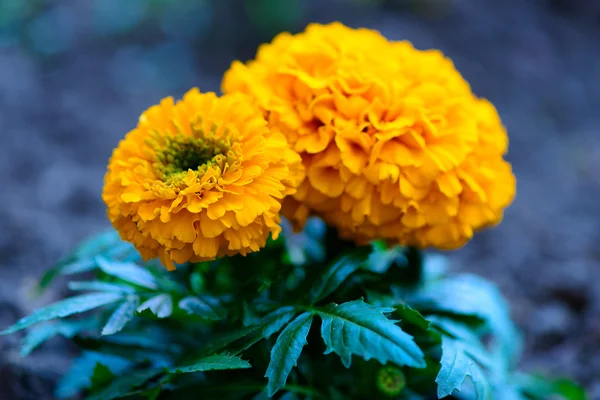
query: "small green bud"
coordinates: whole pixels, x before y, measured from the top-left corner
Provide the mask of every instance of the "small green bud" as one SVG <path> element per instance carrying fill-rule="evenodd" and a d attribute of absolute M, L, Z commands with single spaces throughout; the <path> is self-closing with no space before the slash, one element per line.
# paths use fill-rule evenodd
<path fill-rule="evenodd" d="M 404 389 L 406 385 L 406 380 L 404 375 L 402 371 L 396 367 L 392 366 L 384 366 L 378 371 L 376 380 L 378 389 L 384 394 L 388 396 L 393 397 L 398 396 Z"/>

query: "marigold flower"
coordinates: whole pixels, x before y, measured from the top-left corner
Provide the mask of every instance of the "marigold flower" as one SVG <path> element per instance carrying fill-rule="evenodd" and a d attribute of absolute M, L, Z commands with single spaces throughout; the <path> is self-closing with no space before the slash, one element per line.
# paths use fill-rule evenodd
<path fill-rule="evenodd" d="M 170 97 L 151 107 L 142 114 L 136 128 L 129 132 L 114 151 L 109 163 L 103 191 L 103 198 L 108 208 L 108 216 L 122 238 L 133 243 L 145 259 L 159 257 L 167 269 L 174 269 L 174 263 L 196 262 L 213 259 L 225 255 L 246 254 L 263 248 L 270 233 L 275 239 L 281 230 L 279 214 L 283 197 L 294 193 L 305 175 L 299 155 L 290 148 L 285 137 L 274 129 L 269 129 L 261 111 L 247 95 L 231 94 L 219 98 L 213 93 L 202 93 L 193 88 L 177 103 Z"/>
<path fill-rule="evenodd" d="M 475 230 L 498 223 L 515 194 L 515 180 L 509 164 L 502 158 L 507 149 L 507 136 L 496 110 L 489 102 L 477 98 L 450 60 L 437 50 L 418 51 L 407 41 L 391 42 L 374 30 L 348 28 L 338 22 L 327 25 L 312 24 L 301 34 L 281 33 L 270 43 L 260 47 L 256 59 L 244 64 L 235 61 L 223 79 L 223 92 L 239 91 L 253 95 L 263 109 L 271 127 L 280 129 L 302 157 L 307 175 L 293 199 L 287 198 L 283 214 L 301 225 L 310 214 L 320 215 L 328 224 L 336 227 L 342 237 L 362 243 L 374 239 L 386 239 L 391 243 L 447 249 L 459 247 L 471 238 Z"/>

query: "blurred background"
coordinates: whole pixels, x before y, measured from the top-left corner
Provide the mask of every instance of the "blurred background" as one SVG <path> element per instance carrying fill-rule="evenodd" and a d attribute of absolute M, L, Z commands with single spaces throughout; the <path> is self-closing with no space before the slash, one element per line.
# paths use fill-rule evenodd
<path fill-rule="evenodd" d="M 59 287 L 40 298 L 31 297 L 31 287 L 44 271 L 80 239 L 109 226 L 100 195 L 106 163 L 114 146 L 136 123 L 140 112 L 169 94 L 179 98 L 189 87 L 198 86 L 205 91 L 218 91 L 221 76 L 233 59 L 251 59 L 258 45 L 283 30 L 298 32 L 309 22 L 341 21 L 351 26 L 375 28 L 391 39 L 409 39 L 418 48 L 439 48 L 452 58 L 478 95 L 489 98 L 497 106 L 511 138 L 509 157 L 518 179 L 518 196 L 501 226 L 478 235 L 466 248 L 449 254 L 456 268 L 479 273 L 497 282 L 511 302 L 514 316 L 527 337 L 523 368 L 573 377 L 587 388 L 596 400 L 600 395 L 600 0 L 88 0 L 0 0 L 0 329 L 39 306 L 64 295 Z M 74 349 L 56 339 L 28 358 L 21 359 L 18 353 L 19 336 L 0 337 L 0 399 L 50 399 L 54 380 L 68 367 Z"/>

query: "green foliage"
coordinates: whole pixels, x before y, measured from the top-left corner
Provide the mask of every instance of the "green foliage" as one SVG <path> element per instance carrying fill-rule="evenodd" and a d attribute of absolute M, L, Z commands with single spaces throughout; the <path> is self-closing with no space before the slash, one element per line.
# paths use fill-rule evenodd
<path fill-rule="evenodd" d="M 312 286 L 308 296 L 308 300 L 311 304 L 323 299 L 333 293 L 346 279 L 360 268 L 367 260 L 369 253 L 362 249 L 352 254 L 348 254 L 343 256 L 329 267 L 323 273 Z"/>
<path fill-rule="evenodd" d="M 251 366 L 248 362 L 243 360 L 239 356 L 231 355 L 217 354 L 215 355 L 206 356 L 194 361 L 188 365 L 171 367 L 168 370 L 169 374 L 179 374 L 195 372 L 202 372 L 212 370 L 219 370 L 238 369 L 251 368 Z"/>
<path fill-rule="evenodd" d="M 85 399 L 88 400 L 111 400 L 124 397 L 131 395 L 132 390 L 145 384 L 147 381 L 156 376 L 161 372 L 159 369 L 143 369 L 137 371 L 131 372 L 108 381 L 108 383 L 100 389 L 95 391 Z"/>
<path fill-rule="evenodd" d="M 13 333 L 38 323 L 46 321 L 69 316 L 77 313 L 81 313 L 98 307 L 116 302 L 122 299 L 123 295 L 119 293 L 106 292 L 104 293 L 93 293 L 72 297 L 36 311 L 31 315 L 20 320 L 15 324 L 0 333 L 4 335 Z"/>
<path fill-rule="evenodd" d="M 188 296 L 179 301 L 178 307 L 190 314 L 193 314 L 209 320 L 220 320 L 226 317 L 226 309 L 221 306 L 216 298 L 209 296 Z"/>
<path fill-rule="evenodd" d="M 146 310 L 150 311 L 159 318 L 166 318 L 172 315 L 173 309 L 172 299 L 171 295 L 165 293 L 161 293 L 150 298 L 143 303 L 137 308 L 137 312 L 141 313 Z"/>
<path fill-rule="evenodd" d="M 287 378 L 292 369 L 296 365 L 303 348 L 307 343 L 306 338 L 312 323 L 313 316 L 309 312 L 305 312 L 289 324 L 287 326 L 279 336 L 271 351 L 270 362 L 265 375 L 269 380 L 267 388 L 269 397 L 271 397 L 280 389 L 285 386 Z"/>
<path fill-rule="evenodd" d="M 72 321 L 68 320 L 62 320 L 41 324 L 30 330 L 23 340 L 21 347 L 21 356 L 25 357 L 28 355 L 45 342 L 59 335 L 66 338 L 70 338 L 86 330 L 93 329 L 97 324 L 96 320 L 85 319 Z"/>
<path fill-rule="evenodd" d="M 257 254 L 183 266 L 171 273 L 153 264 L 143 263 L 131 245 L 121 241 L 115 232 L 105 232 L 83 243 L 41 279 L 40 289 L 51 283 L 57 276 L 85 273 L 95 278 L 67 283 L 72 291 L 89 291 L 42 308 L 1 332 L 6 335 L 35 325 L 24 338 L 21 352 L 25 356 L 54 336 L 69 338 L 84 351 L 57 385 L 56 398 L 70 398 L 83 393 L 90 399 L 143 398 L 152 399 L 204 398 L 211 399 L 260 399 L 272 397 L 283 399 L 424 399 L 443 398 L 516 400 L 585 399 L 584 392 L 569 380 L 548 380 L 514 371 L 521 351 L 520 336 L 511 320 L 507 303 L 492 283 L 471 275 L 447 275 L 447 260 L 439 255 L 424 255 L 413 248 L 388 248 L 382 243 L 357 249 L 345 243 L 335 243 L 336 235 L 314 222 L 303 234 L 293 234 L 284 225 L 284 239 L 269 242 L 268 247 Z M 91 317 L 75 318 L 76 314 L 95 310 Z"/>
<path fill-rule="evenodd" d="M 106 324 L 103 328 L 101 332 L 102 335 L 111 335 L 116 333 L 122 330 L 125 326 L 134 316 L 136 310 L 139 305 L 139 297 L 133 295 L 128 297 L 126 301 L 121 304 L 112 314 Z"/>
<path fill-rule="evenodd" d="M 389 361 L 399 366 L 406 366 L 421 368 L 425 366 L 423 352 L 414 342 L 411 336 L 402 331 L 400 327 L 383 315 L 393 312 L 393 308 L 375 307 L 365 303 L 361 299 L 339 305 L 332 304 L 318 311 L 317 314 L 322 318 L 321 333 L 326 346 L 326 354 L 333 352 L 339 355 L 344 366 L 350 368 L 352 354 L 360 356 L 366 360 L 375 359 L 384 365 Z"/>
<path fill-rule="evenodd" d="M 96 262 L 101 270 L 106 273 L 127 282 L 152 290 L 158 289 L 158 285 L 154 276 L 147 270 L 133 263 L 115 262 L 117 261 L 110 262 L 102 257 L 96 257 Z"/>
<path fill-rule="evenodd" d="M 436 378 L 438 385 L 437 393 L 439 398 L 443 398 L 452 394 L 454 390 L 460 391 L 463 383 L 467 376 L 470 376 L 473 381 L 477 395 L 477 400 L 487 400 L 491 398 L 491 387 L 480 367 L 465 349 L 465 345 L 459 341 L 445 336 L 442 341 L 442 348 L 441 367 L 439 373 Z"/>

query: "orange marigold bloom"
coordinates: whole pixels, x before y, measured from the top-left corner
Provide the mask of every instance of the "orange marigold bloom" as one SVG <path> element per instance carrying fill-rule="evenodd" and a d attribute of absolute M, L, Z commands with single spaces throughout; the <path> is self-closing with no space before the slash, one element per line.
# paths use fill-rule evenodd
<path fill-rule="evenodd" d="M 213 93 L 202 93 L 193 88 L 177 103 L 169 97 L 142 113 L 137 127 L 129 132 L 114 151 L 109 163 L 103 191 L 103 198 L 108 208 L 108 216 L 122 238 L 133 243 L 145 259 L 159 257 L 168 270 L 174 269 L 174 263 L 196 262 L 213 259 L 225 255 L 246 254 L 263 248 L 270 233 L 277 238 L 279 231 L 281 200 L 287 195 L 294 194 L 305 173 L 299 155 L 290 148 L 284 135 L 268 127 L 262 112 L 250 97 L 240 93 L 218 97 Z"/>
<path fill-rule="evenodd" d="M 284 214 L 301 226 L 309 214 L 317 214 L 339 231 L 341 236 L 361 243 L 374 239 L 386 239 L 390 242 L 421 247 L 457 248 L 470 239 L 475 230 L 498 223 L 515 194 L 515 179 L 503 155 L 507 149 L 508 139 L 495 108 L 487 100 L 478 99 L 450 60 L 437 50 L 418 51 L 407 41 L 391 42 L 374 30 L 349 28 L 339 23 L 326 25 L 312 24 L 301 34 L 281 33 L 269 44 L 261 46 L 255 59 L 245 64 L 234 62 L 224 78 L 222 86 L 225 92 L 245 92 L 257 99 L 272 127 L 282 131 L 302 157 L 307 176 L 295 196 L 284 203 Z"/>

